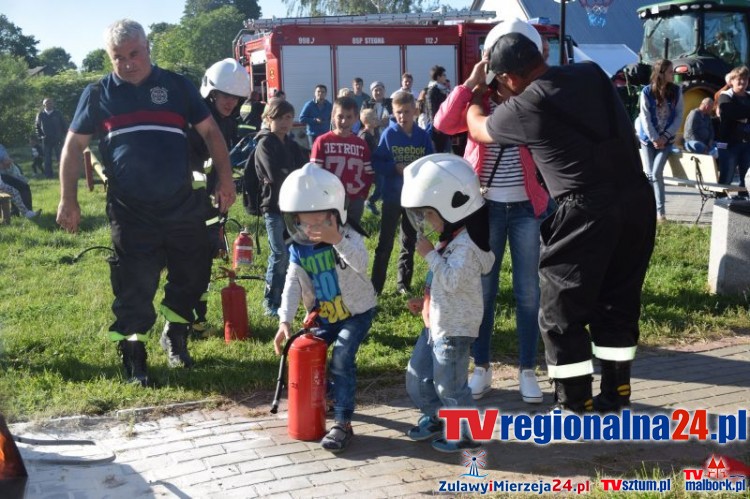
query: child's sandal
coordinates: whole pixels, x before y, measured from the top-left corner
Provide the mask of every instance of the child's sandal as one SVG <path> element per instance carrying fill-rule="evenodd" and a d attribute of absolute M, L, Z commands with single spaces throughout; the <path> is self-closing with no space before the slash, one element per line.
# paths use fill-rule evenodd
<path fill-rule="evenodd" d="M 344 425 L 336 423 L 321 441 L 322 448 L 331 452 L 339 452 L 344 450 L 353 436 L 353 431 L 351 425 Z"/>

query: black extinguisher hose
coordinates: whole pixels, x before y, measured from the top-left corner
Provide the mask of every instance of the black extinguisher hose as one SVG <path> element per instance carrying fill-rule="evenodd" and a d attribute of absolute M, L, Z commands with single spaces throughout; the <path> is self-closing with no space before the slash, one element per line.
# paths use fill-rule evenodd
<path fill-rule="evenodd" d="M 271 410 L 270 411 L 271 414 L 277 414 L 282 391 L 285 384 L 284 380 L 286 369 L 286 360 L 290 348 L 295 339 L 305 334 L 309 330 L 306 328 L 302 328 L 288 339 L 283 349 L 280 361 L 276 388 Z"/>

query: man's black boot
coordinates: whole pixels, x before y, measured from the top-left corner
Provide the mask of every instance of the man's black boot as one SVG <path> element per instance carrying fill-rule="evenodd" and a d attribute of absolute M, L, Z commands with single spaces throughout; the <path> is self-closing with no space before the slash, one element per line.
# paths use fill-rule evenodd
<path fill-rule="evenodd" d="M 600 385 L 601 393 L 594 397 L 593 402 L 594 410 L 601 413 L 618 412 L 625 407 L 630 405 L 631 386 L 630 384 L 631 366 L 632 362 L 628 361 L 624 362 L 620 362 L 605 360 L 601 360 L 601 380 Z"/>
<path fill-rule="evenodd" d="M 118 349 L 122 357 L 125 374 L 128 383 L 137 383 L 144 387 L 148 385 L 147 366 L 147 355 L 144 343 L 140 341 L 135 341 L 121 340 L 118 344 Z"/>
<path fill-rule="evenodd" d="M 188 352 L 187 339 L 188 333 L 190 328 L 189 324 L 174 323 L 167 321 L 164 328 L 160 341 L 160 345 L 168 355 L 168 365 L 171 367 L 180 367 L 191 368 L 194 363 Z"/>
<path fill-rule="evenodd" d="M 572 378 L 554 379 L 555 389 L 555 405 L 552 410 L 559 409 L 565 411 L 570 411 L 579 414 L 592 411 L 593 407 L 592 394 L 592 375 L 585 375 Z"/>

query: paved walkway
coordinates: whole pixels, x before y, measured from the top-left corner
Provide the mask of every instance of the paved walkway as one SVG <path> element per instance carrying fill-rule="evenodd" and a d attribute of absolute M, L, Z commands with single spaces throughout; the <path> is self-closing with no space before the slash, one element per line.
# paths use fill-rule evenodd
<path fill-rule="evenodd" d="M 455 481 L 465 471 L 459 455 L 444 455 L 434 452 L 427 443 L 414 443 L 403 434 L 419 416 L 403 394 L 386 404 L 364 408 L 354 416 L 355 439 L 348 450 L 337 456 L 320 449 L 317 443 L 294 441 L 287 436 L 284 406 L 278 416 L 241 405 L 220 409 L 199 409 L 176 415 L 130 423 L 108 419 L 70 419 L 37 426 L 22 424 L 12 426 L 13 434 L 40 438 L 95 439 L 98 448 L 72 447 L 68 448 L 20 446 L 30 474 L 26 498 L 37 498 L 248 497 L 416 497 L 436 494 L 439 480 Z M 496 439 L 486 445 L 486 472 L 491 480 L 551 481 L 558 478 L 578 483 L 597 477 L 633 476 L 637 470 L 660 468 L 667 474 L 685 467 L 698 467 L 714 451 L 746 459 L 747 443 L 721 446 L 696 442 L 666 443 L 561 443 L 542 446 L 513 440 L 502 442 Z M 633 412 L 670 411 L 674 408 L 706 409 L 712 414 L 729 414 L 749 405 L 750 395 L 750 339 L 744 337 L 681 349 L 642 348 L 634 365 Z M 533 408 L 520 402 L 515 379 L 495 380 L 494 389 L 480 402 L 482 408 L 499 408 L 503 413 L 528 411 Z M 105 457 L 112 450 L 117 458 L 110 464 L 79 466 L 42 464 L 38 459 L 57 459 L 84 453 L 90 458 Z M 548 383 L 544 383 L 546 405 L 552 398 Z M 125 413 L 125 417 L 136 417 L 138 413 Z"/>
<path fill-rule="evenodd" d="M 163 417 L 136 411 L 123 411 L 118 418 L 76 418 L 54 421 L 42 425 L 18 424 L 10 428 L 15 435 L 56 439 L 94 439 L 97 447 L 44 447 L 20 445 L 30 476 L 26 489 L 26 498 L 42 498 L 257 497 L 416 497 L 437 494 L 439 480 L 455 481 L 465 470 L 460 455 L 442 455 L 431 450 L 429 444 L 411 442 L 403 435 L 419 416 L 401 391 L 398 396 L 384 404 L 360 409 L 354 423 L 355 438 L 346 453 L 336 456 L 320 449 L 317 443 L 294 441 L 287 436 L 284 405 L 278 416 L 269 416 L 266 405 L 256 407 L 239 405 L 217 409 L 198 408 Z M 747 445 L 734 444 L 722 447 L 693 441 L 680 443 L 574 443 L 539 446 L 529 443 L 494 440 L 485 446 L 488 480 L 552 481 L 556 478 L 581 482 L 596 477 L 632 476 L 636 471 L 658 467 L 667 475 L 680 468 L 699 466 L 711 452 L 721 452 L 748 460 Z M 738 339 L 680 349 L 641 348 L 634 367 L 633 411 L 666 411 L 672 408 L 705 409 L 714 414 L 728 414 L 747 407 L 750 399 L 750 338 Z M 507 379 L 495 379 L 494 389 L 479 406 L 509 412 L 522 412 L 537 409 L 520 402 L 514 374 Z M 693 222 L 700 204 L 695 189 L 668 187 L 667 212 L 670 220 Z M 116 453 L 115 462 L 98 465 L 52 465 L 39 462 L 81 456 L 95 459 Z M 701 223 L 711 223 L 711 201 L 701 217 Z M 546 404 L 551 402 L 550 386 L 544 382 Z"/>
<path fill-rule="evenodd" d="M 700 211 L 700 197 L 696 188 L 670 186 L 666 185 L 666 203 L 665 207 L 668 220 L 676 222 L 687 223 L 694 223 Z M 713 199 L 709 199 L 706 204 L 698 222 L 701 225 L 711 224 L 713 209 Z"/>

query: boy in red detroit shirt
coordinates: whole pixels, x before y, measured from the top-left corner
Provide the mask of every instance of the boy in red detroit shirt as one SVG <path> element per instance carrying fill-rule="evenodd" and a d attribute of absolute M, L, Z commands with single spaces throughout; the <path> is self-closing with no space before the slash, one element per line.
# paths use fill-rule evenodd
<path fill-rule="evenodd" d="M 341 181 L 345 188 L 349 204 L 347 212 L 349 222 L 353 221 L 359 225 L 364 209 L 365 202 L 374 178 L 370 160 L 370 151 L 365 141 L 354 134 L 351 129 L 358 117 L 358 107 L 355 100 L 350 97 L 341 97 L 334 102 L 332 115 L 333 131 L 324 134 L 317 138 L 313 145 L 310 161 L 315 163 L 337 176 Z"/>

